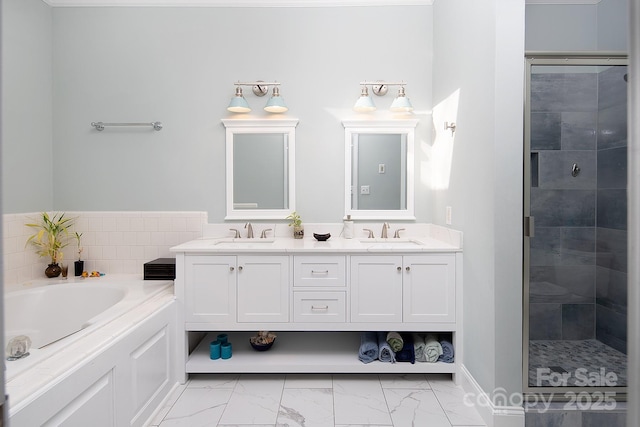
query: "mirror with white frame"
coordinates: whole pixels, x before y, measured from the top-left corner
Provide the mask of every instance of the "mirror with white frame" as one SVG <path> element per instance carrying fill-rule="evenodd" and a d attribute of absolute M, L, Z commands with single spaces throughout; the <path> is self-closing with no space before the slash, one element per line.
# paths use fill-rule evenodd
<path fill-rule="evenodd" d="M 295 209 L 295 130 L 298 120 L 291 118 L 265 119 L 234 118 L 222 120 L 226 130 L 226 202 L 227 210 L 226 219 L 282 219 Z"/>
<path fill-rule="evenodd" d="M 415 219 L 414 206 L 414 135 L 418 119 L 393 119 L 391 120 L 344 120 L 345 134 L 345 215 L 349 215 L 354 219 L 408 220 Z"/>

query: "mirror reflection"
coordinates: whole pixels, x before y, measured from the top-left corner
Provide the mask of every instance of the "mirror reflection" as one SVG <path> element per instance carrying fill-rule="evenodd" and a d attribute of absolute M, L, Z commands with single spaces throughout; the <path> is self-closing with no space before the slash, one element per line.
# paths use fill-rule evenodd
<path fill-rule="evenodd" d="M 414 219 L 414 173 L 413 146 L 415 127 L 418 123 L 418 119 L 395 119 L 391 120 L 344 120 L 345 131 L 345 215 L 350 215 L 354 218 L 377 219 Z"/>
<path fill-rule="evenodd" d="M 353 134 L 352 139 L 352 209 L 359 210 L 403 210 L 407 208 L 406 199 L 406 134 Z"/>
<path fill-rule="evenodd" d="M 288 164 L 286 156 L 288 143 L 286 134 L 270 134 L 235 134 L 233 144 L 233 205 L 234 209 L 288 209 L 288 188 L 287 184 Z"/>
<path fill-rule="evenodd" d="M 295 192 L 294 162 L 295 130 L 297 119 L 223 119 L 226 131 L 227 219 L 282 219 L 295 208 L 294 198 Z"/>

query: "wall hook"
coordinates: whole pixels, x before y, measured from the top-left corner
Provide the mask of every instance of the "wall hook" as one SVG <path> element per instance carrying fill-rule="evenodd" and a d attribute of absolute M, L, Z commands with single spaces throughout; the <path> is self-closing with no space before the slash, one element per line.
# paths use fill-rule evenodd
<path fill-rule="evenodd" d="M 447 122 L 444 122 L 444 129 L 447 130 L 451 129 L 451 134 L 453 137 L 456 129 L 456 123 L 452 122 L 451 123 Z"/>

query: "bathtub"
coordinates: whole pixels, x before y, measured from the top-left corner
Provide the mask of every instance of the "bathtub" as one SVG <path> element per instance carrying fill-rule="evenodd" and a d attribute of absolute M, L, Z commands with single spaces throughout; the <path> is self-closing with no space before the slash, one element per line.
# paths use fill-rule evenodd
<path fill-rule="evenodd" d="M 94 324 L 101 314 L 122 300 L 127 294 L 126 284 L 117 284 L 96 282 L 92 283 L 87 281 L 87 283 L 69 283 L 39 287 L 10 293 L 5 296 L 5 338 L 8 343 L 14 336 L 25 335 L 30 338 L 34 349 L 40 349 L 48 345 Z"/>
<path fill-rule="evenodd" d="M 112 355 L 128 351 L 117 349 L 121 341 L 128 341 L 130 346 L 136 347 L 138 343 L 132 343 L 130 337 L 156 313 L 166 309 L 174 300 L 172 281 L 144 281 L 137 275 L 107 276 L 96 278 L 70 278 L 66 280 L 41 280 L 8 288 L 5 294 L 5 345 L 16 335 L 26 335 L 33 341 L 29 356 L 13 361 L 6 361 L 5 381 L 10 403 L 10 417 L 26 408 L 26 413 L 37 413 L 35 404 L 37 400 L 47 401 L 46 392 L 54 386 L 83 368 L 91 372 L 91 365 L 100 365 L 100 358 L 113 359 Z"/>

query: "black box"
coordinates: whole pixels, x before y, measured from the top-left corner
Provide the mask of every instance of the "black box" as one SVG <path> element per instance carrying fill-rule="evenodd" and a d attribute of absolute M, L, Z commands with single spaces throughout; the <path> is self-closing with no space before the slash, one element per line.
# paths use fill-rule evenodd
<path fill-rule="evenodd" d="M 175 258 L 158 258 L 158 259 L 148 262 L 144 264 L 144 280 L 175 280 Z"/>

